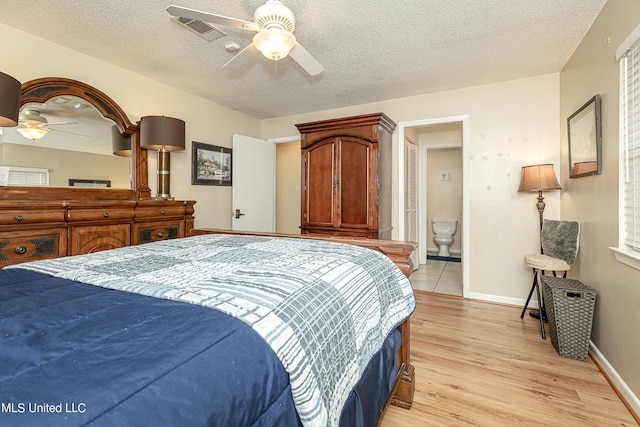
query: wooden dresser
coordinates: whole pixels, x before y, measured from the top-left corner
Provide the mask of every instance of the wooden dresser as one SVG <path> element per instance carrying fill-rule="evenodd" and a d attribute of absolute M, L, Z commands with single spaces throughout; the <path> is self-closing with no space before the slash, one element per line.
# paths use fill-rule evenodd
<path fill-rule="evenodd" d="M 148 154 L 140 146 L 140 126 L 130 121 L 126 113 L 108 96 L 96 88 L 75 80 L 58 77 L 49 77 L 29 81 L 22 85 L 21 108 L 26 108 L 62 98 L 66 102 L 87 104 L 95 108 L 99 120 L 106 119 L 112 122 L 113 132 L 117 131 L 124 140 L 129 140 L 130 176 L 131 187 L 127 189 L 30 186 L 0 186 L 0 268 L 12 264 L 36 260 L 82 254 L 161 240 L 189 236 L 194 224 L 193 216 L 195 201 L 153 200 L 148 183 Z M 111 133 L 107 136 L 93 135 L 94 139 L 111 145 Z M 53 169 L 63 161 L 51 159 Z"/>
<path fill-rule="evenodd" d="M 382 112 L 366 115 L 300 124 L 296 125 L 301 135 L 302 173 L 301 234 L 316 234 L 375 239 L 391 239 L 392 196 L 391 192 L 392 170 L 392 143 L 391 136 L 397 125 Z"/>
<path fill-rule="evenodd" d="M 194 201 L 118 200 L 88 200 L 62 201 L 0 201 L 0 268 L 12 264 L 43 259 L 82 254 L 160 240 L 187 236 L 193 228 Z"/>

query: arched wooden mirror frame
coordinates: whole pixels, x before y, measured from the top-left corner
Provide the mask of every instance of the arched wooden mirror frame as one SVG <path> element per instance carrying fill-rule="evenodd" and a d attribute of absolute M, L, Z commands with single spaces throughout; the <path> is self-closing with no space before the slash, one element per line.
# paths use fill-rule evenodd
<path fill-rule="evenodd" d="M 147 151 L 140 148 L 140 138 L 139 125 L 131 123 L 124 111 L 108 96 L 94 87 L 85 83 L 71 79 L 56 77 L 48 77 L 32 80 L 22 84 L 21 97 L 21 106 L 30 102 L 43 103 L 56 96 L 75 96 L 83 99 L 95 107 L 104 117 L 113 121 L 118 127 L 121 133 L 132 136 L 132 189 L 73 188 L 27 187 L 20 186 L 12 187 L 0 187 L 0 199 L 5 200 L 126 200 L 151 199 L 151 191 L 148 185 L 148 160 Z"/>

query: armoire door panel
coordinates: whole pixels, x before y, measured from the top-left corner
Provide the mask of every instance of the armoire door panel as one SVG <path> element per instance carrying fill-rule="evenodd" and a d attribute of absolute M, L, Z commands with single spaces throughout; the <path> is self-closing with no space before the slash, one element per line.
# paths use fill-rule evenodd
<path fill-rule="evenodd" d="M 370 183 L 370 147 L 368 143 L 344 138 L 340 140 L 339 160 L 340 170 L 340 227 L 359 228 L 368 228 L 370 224 L 369 205 Z"/>
<path fill-rule="evenodd" d="M 335 144 L 331 143 L 321 144 L 307 152 L 306 167 L 307 167 L 306 180 L 306 198 L 305 203 L 307 208 L 306 213 L 307 217 L 303 224 L 321 226 L 333 226 L 335 217 L 334 210 L 334 204 Z"/>

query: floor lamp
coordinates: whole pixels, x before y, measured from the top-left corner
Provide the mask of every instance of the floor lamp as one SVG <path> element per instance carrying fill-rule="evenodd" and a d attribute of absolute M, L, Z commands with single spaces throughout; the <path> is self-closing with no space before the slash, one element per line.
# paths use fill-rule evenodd
<path fill-rule="evenodd" d="M 561 188 L 556 177 L 552 164 L 542 164 L 522 167 L 519 192 L 538 192 L 538 200 L 536 204 L 539 214 L 539 228 L 541 233 L 543 222 L 543 213 L 546 206 L 542 194 L 543 191 L 547 191 L 560 190 Z M 530 315 L 535 318 L 540 318 L 540 310 L 530 310 Z M 540 253 L 543 253 L 541 241 L 540 249 Z M 546 317 L 543 310 L 543 319 Z"/>
<path fill-rule="evenodd" d="M 170 151 L 181 151 L 185 149 L 185 122 L 179 119 L 162 116 L 146 116 L 141 118 L 140 125 L 140 147 L 149 150 L 154 150 L 158 151 L 158 159 L 157 170 L 158 180 L 157 195 L 152 199 L 161 200 L 174 200 L 170 193 Z"/>

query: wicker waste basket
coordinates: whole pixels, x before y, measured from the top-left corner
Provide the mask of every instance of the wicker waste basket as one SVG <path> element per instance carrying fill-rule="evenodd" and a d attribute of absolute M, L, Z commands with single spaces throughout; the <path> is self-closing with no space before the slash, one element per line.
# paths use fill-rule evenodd
<path fill-rule="evenodd" d="M 551 340 L 558 354 L 563 357 L 586 361 L 588 357 L 588 353 L 596 295 L 595 291 L 577 280 L 541 275 L 543 298 L 550 331 Z"/>

